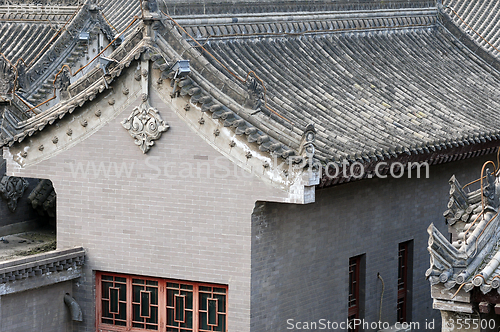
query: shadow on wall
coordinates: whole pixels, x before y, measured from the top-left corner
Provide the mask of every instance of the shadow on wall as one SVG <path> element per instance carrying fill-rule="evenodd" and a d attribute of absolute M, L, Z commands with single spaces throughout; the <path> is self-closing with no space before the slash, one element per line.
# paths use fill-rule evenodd
<path fill-rule="evenodd" d="M 5 163 L 3 159 L 0 159 L 0 236 L 14 234 L 34 230 L 43 227 L 50 227 L 55 229 L 56 223 L 56 194 L 51 181 L 44 179 L 23 178 L 10 176 L 6 175 Z"/>

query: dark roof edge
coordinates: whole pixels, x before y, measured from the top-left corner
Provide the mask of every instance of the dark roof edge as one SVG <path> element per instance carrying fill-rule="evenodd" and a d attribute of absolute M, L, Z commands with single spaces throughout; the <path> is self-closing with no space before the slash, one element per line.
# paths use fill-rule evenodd
<path fill-rule="evenodd" d="M 394 174 L 399 175 L 401 171 L 398 164 L 403 164 L 405 175 L 407 174 L 409 165 L 416 167 L 416 164 L 424 165 L 426 163 L 430 166 L 438 165 L 486 155 L 496 152 L 499 146 L 498 138 L 491 140 L 487 140 L 478 144 L 474 144 L 447 148 L 437 151 L 419 154 L 400 154 L 392 158 L 381 161 L 357 162 L 358 166 L 364 168 L 363 177 L 357 171 L 357 167 L 353 166 L 354 174 L 356 177 L 351 175 L 350 169 L 356 162 L 351 162 L 346 165 L 345 178 L 342 165 L 338 166 L 339 168 L 338 176 L 334 177 L 335 171 L 334 166 L 330 167 L 330 177 L 325 172 L 325 166 L 323 166 L 320 182 L 316 187 L 319 188 L 325 188 L 341 184 L 365 179 L 390 177 L 390 168 L 394 163 Z M 374 171 L 378 170 L 378 174 Z"/>
<path fill-rule="evenodd" d="M 25 278 L 36 275 L 34 273 L 31 275 L 25 275 L 25 269 L 39 269 L 41 265 L 48 265 L 47 267 L 53 267 L 53 263 L 57 265 L 61 264 L 70 268 L 73 264 L 80 265 L 84 263 L 85 252 L 82 246 L 68 249 L 57 250 L 39 254 L 28 256 L 24 258 L 17 258 L 5 261 L 0 263 L 0 282 L 4 283 L 15 280 L 11 276 L 17 274 L 23 274 Z"/>

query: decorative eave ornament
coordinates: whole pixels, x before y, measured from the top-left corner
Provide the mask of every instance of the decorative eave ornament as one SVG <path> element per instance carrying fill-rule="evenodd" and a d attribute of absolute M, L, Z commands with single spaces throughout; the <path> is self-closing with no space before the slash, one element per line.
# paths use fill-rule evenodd
<path fill-rule="evenodd" d="M 15 70 L 11 64 L 4 56 L 0 54 L 0 101 L 7 101 L 11 99 L 10 95 L 12 94 L 14 88 L 15 74 Z"/>
<path fill-rule="evenodd" d="M 315 129 L 314 124 L 310 123 L 312 124 L 308 124 L 303 134 L 299 149 L 299 154 L 311 161 L 314 157 L 315 151 L 315 143 L 316 133 L 317 133 Z"/>
<path fill-rule="evenodd" d="M 496 171 L 496 167 L 490 160 L 483 167 L 479 181 L 472 182 L 463 187 L 453 175 L 450 180 L 450 198 L 447 209 L 444 213 L 452 237 L 451 241 L 437 230 L 433 223 L 428 228 L 429 237 L 428 246 L 431 265 L 427 271 L 426 276 L 434 288 L 442 286 L 448 290 L 459 287 L 467 293 L 477 287 L 484 295 L 493 290 L 500 295 L 500 220 L 499 216 L 500 206 L 500 177 Z M 479 190 L 469 191 L 468 185 L 480 182 Z M 493 173 L 486 165 L 493 164 Z"/>
<path fill-rule="evenodd" d="M 29 184 L 24 178 L 8 176 L 4 176 L 0 182 L 0 194 L 5 201 L 6 199 L 8 207 L 11 212 L 15 212 L 17 207 L 17 203 L 18 199 L 22 197 Z"/>
<path fill-rule="evenodd" d="M 139 146 L 144 153 L 147 153 L 154 144 L 154 141 L 159 139 L 164 131 L 165 132 L 169 129 L 169 125 L 162 119 L 157 109 L 150 106 L 146 99 L 141 105 L 135 108 L 128 118 L 121 122 L 124 128 L 129 131 L 130 135 L 135 139 L 135 144 Z"/>

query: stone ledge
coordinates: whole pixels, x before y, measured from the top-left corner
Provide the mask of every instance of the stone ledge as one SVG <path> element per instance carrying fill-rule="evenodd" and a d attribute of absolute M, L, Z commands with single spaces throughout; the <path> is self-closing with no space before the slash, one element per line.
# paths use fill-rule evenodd
<path fill-rule="evenodd" d="M 0 226 L 0 236 L 4 236 L 14 234 L 25 232 L 35 229 L 39 226 L 39 222 L 36 220 L 28 220 L 30 221 L 25 221 L 17 223 L 7 225 L 3 226 Z"/>
<path fill-rule="evenodd" d="M 441 284 L 431 286 L 431 296 L 433 299 L 450 301 L 454 301 L 466 303 L 470 303 L 470 298 L 471 294 L 466 292 L 462 288 L 457 294 L 455 288 L 448 290 Z"/>
<path fill-rule="evenodd" d="M 53 251 L 34 255 L 24 258 L 10 260 L 0 263 L 0 295 L 8 294 L 7 289 L 11 287 L 9 284 L 14 283 L 18 284 L 26 279 L 47 279 L 38 286 L 30 288 L 34 288 L 71 279 L 78 278 L 81 273 L 81 267 L 84 263 L 85 252 L 82 247 L 78 247 L 70 249 Z M 25 290 L 23 285 L 22 290 Z"/>
<path fill-rule="evenodd" d="M 437 309 L 443 311 L 449 311 L 461 313 L 474 313 L 473 309 L 472 304 L 468 303 L 464 303 L 452 301 L 448 301 L 435 299 L 433 301 L 433 309 Z"/>

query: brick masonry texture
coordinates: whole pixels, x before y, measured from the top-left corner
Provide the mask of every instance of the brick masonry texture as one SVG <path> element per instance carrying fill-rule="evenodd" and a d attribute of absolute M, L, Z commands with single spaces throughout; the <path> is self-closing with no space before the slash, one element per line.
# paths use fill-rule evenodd
<path fill-rule="evenodd" d="M 229 285 L 228 312 L 228 331 L 250 331 L 250 278 L 251 214 L 257 200 L 283 201 L 287 194 L 254 178 L 234 176 L 234 166 L 190 129 L 167 104 L 154 97 L 151 104 L 159 109 L 161 116 L 171 126 L 145 156 L 120 122 L 131 114 L 133 104 L 99 131 L 77 145 L 44 162 L 20 171 L 11 171 L 17 175 L 42 177 L 51 179 L 57 194 L 57 240 L 59 249 L 81 246 L 87 250 L 83 276 L 73 287 L 75 298 L 82 307 L 84 322 L 73 325 L 77 331 L 95 331 L 95 271 L 101 271 L 224 284 Z M 100 165 L 112 168 L 107 178 L 102 171 L 96 177 L 92 171 L 87 176 L 72 174 L 71 167 L 75 168 L 80 164 L 85 170 L 92 162 L 98 170 Z M 211 165 L 210 176 L 197 176 L 196 163 Z M 228 167 L 232 174 L 228 179 L 215 178 L 215 174 L 225 174 L 215 163 Z M 130 175 L 116 176 L 114 164 L 132 169 Z M 194 178 L 180 178 L 189 173 L 189 165 L 193 166 Z"/>
<path fill-rule="evenodd" d="M 95 271 L 102 271 L 223 284 L 229 285 L 228 324 L 230 332 L 286 330 L 286 319 L 305 320 L 322 319 L 345 320 L 347 316 L 347 267 L 349 257 L 366 254 L 365 319 L 377 322 L 381 289 L 377 271 L 384 279 L 386 286 L 383 302 L 382 319 L 394 323 L 396 308 L 397 254 L 398 243 L 414 239 L 412 321 L 435 318 L 439 324 L 439 312 L 431 309 L 430 288 L 423 275 L 429 264 L 426 229 L 432 221 L 446 232 L 442 215 L 448 199 L 448 180 L 454 173 L 462 184 L 478 177 L 483 160 L 477 159 L 431 167 L 431 179 L 374 179 L 316 191 L 316 203 L 308 205 L 269 203 L 283 201 L 288 195 L 255 178 L 243 177 L 242 172 L 226 159 L 195 133 L 178 117 L 173 109 L 153 94 L 151 103 L 170 127 L 145 156 L 119 122 L 128 117 L 137 101 L 97 132 L 78 144 L 39 164 L 20 170 L 9 164 L 8 174 L 52 179 L 57 195 L 57 241 L 60 249 L 82 246 L 87 251 L 83 275 L 72 287 L 74 297 L 82 307 L 84 322 L 72 324 L 75 331 L 95 331 Z M 223 179 L 214 176 L 224 174 L 221 165 L 229 169 L 231 176 Z M 204 176 L 207 165 L 211 165 L 209 176 Z M 182 178 L 190 173 L 190 166 L 194 178 Z M 197 176 L 197 165 L 203 171 Z M 35 146 L 36 135 L 30 138 Z"/>
<path fill-rule="evenodd" d="M 69 310 L 64 303 L 64 295 L 72 292 L 72 282 L 64 282 L 50 286 L 4 296 L 0 297 L 0 331 L 5 332 L 35 331 L 40 332 L 67 332 L 72 331 L 72 323 Z"/>
<path fill-rule="evenodd" d="M 438 310 L 433 310 L 429 284 L 424 275 L 429 266 L 429 255 L 427 251 L 427 227 L 433 222 L 444 234 L 448 234 L 443 214 L 449 199 L 449 179 L 454 173 L 462 185 L 480 177 L 481 166 L 485 160 L 495 160 L 495 155 L 431 167 L 429 179 L 372 179 L 316 191 L 316 202 L 308 205 L 301 205 L 261 202 L 257 202 L 252 219 L 252 273 L 251 328 L 252 332 L 283 331 L 287 329 L 287 318 L 296 321 L 317 321 L 321 319 L 339 322 L 347 320 L 348 278 L 348 262 L 350 257 L 364 254 L 366 263 L 364 317 L 367 322 L 379 321 L 380 300 L 382 287 L 377 272 L 384 278 L 385 286 L 381 320 L 394 324 L 396 320 L 396 307 L 398 268 L 398 244 L 413 239 L 413 281 L 411 296 L 411 321 L 420 322 L 422 331 L 425 326 L 425 321 L 434 319 L 439 330 L 441 318 Z"/>

